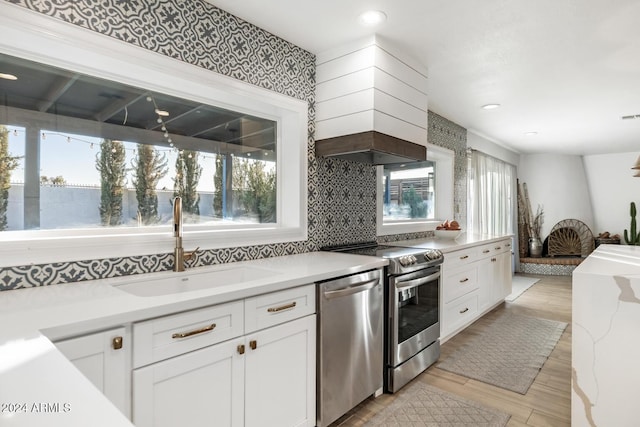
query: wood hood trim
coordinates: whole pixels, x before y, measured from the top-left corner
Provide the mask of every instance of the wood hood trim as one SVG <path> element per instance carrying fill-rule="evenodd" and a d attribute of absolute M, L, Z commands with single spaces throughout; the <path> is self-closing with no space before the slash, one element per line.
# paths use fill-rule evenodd
<path fill-rule="evenodd" d="M 318 140 L 315 143 L 316 157 L 336 157 L 358 162 L 377 165 L 422 161 L 426 160 L 427 152 L 426 147 L 415 143 L 375 131 L 368 131 L 359 133 Z"/>

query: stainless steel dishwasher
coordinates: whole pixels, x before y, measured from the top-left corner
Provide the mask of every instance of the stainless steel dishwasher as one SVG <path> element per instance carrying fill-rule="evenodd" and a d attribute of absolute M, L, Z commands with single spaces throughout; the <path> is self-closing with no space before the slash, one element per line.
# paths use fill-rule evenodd
<path fill-rule="evenodd" d="M 318 283 L 318 328 L 317 399 L 317 427 L 326 427 L 369 396 L 383 388 L 383 342 L 384 338 L 383 321 L 383 275 L 381 269 Z"/>

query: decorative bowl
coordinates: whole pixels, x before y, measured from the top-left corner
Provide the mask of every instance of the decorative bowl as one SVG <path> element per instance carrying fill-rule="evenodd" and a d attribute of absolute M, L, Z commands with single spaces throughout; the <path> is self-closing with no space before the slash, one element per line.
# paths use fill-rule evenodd
<path fill-rule="evenodd" d="M 458 237 L 462 232 L 462 230 L 446 230 L 442 229 L 444 230 L 434 230 L 435 236 L 439 238 L 446 239 L 450 239 L 452 240 Z"/>

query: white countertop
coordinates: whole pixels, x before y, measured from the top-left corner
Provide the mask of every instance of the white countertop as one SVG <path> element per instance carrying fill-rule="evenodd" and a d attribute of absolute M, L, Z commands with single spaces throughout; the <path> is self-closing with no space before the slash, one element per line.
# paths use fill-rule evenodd
<path fill-rule="evenodd" d="M 130 422 L 58 351 L 51 341 L 141 320 L 280 290 L 385 266 L 388 262 L 380 258 L 327 252 L 309 253 L 190 269 L 182 273 L 165 272 L 67 284 L 0 292 L 0 404 L 0 425 L 13 427 L 22 426 L 103 426 L 107 427 L 130 426 Z M 132 295 L 112 286 L 141 278 L 163 278 L 173 274 L 186 275 L 229 268 L 230 265 L 257 267 L 277 272 L 267 277 L 231 285 L 218 284 L 212 288 L 169 295 L 142 297 Z M 37 403 L 48 403 L 49 412 L 37 412 Z"/>
<path fill-rule="evenodd" d="M 637 411 L 637 397 L 640 392 L 640 343 L 638 329 L 640 322 L 640 246 L 614 245 L 601 245 L 574 270 L 572 282 L 572 426 L 608 425 L 623 426 L 638 426 Z"/>
<path fill-rule="evenodd" d="M 405 247 L 409 247 L 425 249 L 438 249 L 444 253 L 450 252 L 463 249 L 485 243 L 490 243 L 512 237 L 512 235 L 506 235 L 498 236 L 492 235 L 472 234 L 464 232 L 455 239 L 447 239 L 438 237 L 426 238 L 407 240 L 403 240 L 387 243 L 388 245 Z"/>

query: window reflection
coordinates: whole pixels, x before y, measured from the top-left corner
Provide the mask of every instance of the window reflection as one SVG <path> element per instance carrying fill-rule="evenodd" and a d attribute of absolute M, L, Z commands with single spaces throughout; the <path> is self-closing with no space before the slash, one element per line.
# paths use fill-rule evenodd
<path fill-rule="evenodd" d="M 384 167 L 383 183 L 384 187 L 383 204 L 383 217 L 385 222 L 395 221 L 435 219 L 435 162 L 429 161 L 402 165 L 388 165 Z"/>
<path fill-rule="evenodd" d="M 183 196 L 187 224 L 272 223 L 277 221 L 277 122 L 271 119 L 229 110 L 71 72 L 0 54 L 0 72 L 15 75 L 17 80 L 0 80 L 0 133 L 9 140 L 5 152 L 0 151 L 0 159 L 14 159 L 18 164 L 8 172 L 9 189 L 6 195 L 0 194 L 0 230 L 46 229 L 100 227 L 136 227 L 169 224 L 171 220 L 171 200 L 177 195 Z M 3 205 L 6 224 L 2 226 Z"/>

